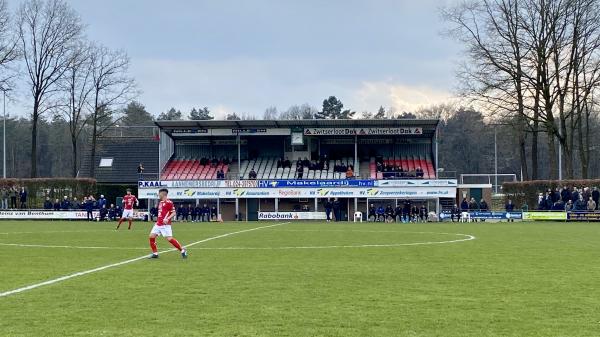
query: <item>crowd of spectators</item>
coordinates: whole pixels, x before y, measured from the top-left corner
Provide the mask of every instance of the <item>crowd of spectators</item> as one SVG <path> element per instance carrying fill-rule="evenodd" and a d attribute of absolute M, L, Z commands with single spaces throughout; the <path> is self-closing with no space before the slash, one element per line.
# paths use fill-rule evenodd
<path fill-rule="evenodd" d="M 399 222 L 406 223 L 427 222 L 429 219 L 429 213 L 425 204 L 421 204 L 420 207 L 409 200 L 406 200 L 402 205 L 398 204 L 395 208 L 390 204 L 384 207 L 384 205 L 378 205 L 377 207 L 373 204 L 370 205 L 368 213 L 368 220 L 374 222 Z"/>
<path fill-rule="evenodd" d="M 561 188 L 549 189 L 542 193 L 539 192 L 537 210 L 556 211 L 599 211 L 600 192 L 597 187 L 590 188 L 586 187 L 581 188 L 573 187 L 571 188 L 566 186 Z"/>
<path fill-rule="evenodd" d="M 4 187 L 0 188 L 0 209 L 28 209 L 28 193 L 25 187 L 11 186 L 13 187 Z"/>
<path fill-rule="evenodd" d="M 424 178 L 424 172 L 422 168 L 418 167 L 413 170 L 409 170 L 408 168 L 405 168 L 400 165 L 396 165 L 386 164 L 382 157 L 380 156 L 376 158 L 376 168 L 377 172 L 381 172 L 384 179 L 420 179 Z"/>
<path fill-rule="evenodd" d="M 218 214 L 217 207 L 215 206 L 210 207 L 206 204 L 200 205 L 182 204 L 178 204 L 176 208 L 176 215 L 175 220 L 185 222 L 201 222 L 218 221 Z M 150 216 L 152 221 L 155 221 L 158 215 L 158 210 L 155 206 L 150 209 Z"/>
<path fill-rule="evenodd" d="M 103 221 L 108 220 L 114 221 L 121 217 L 123 211 L 120 205 L 111 204 L 109 205 L 106 198 L 102 194 L 97 200 L 92 194 L 79 199 L 76 196 L 71 199 L 67 196 L 63 196 L 62 200 L 56 199 L 53 201 L 47 196 L 43 205 L 44 210 L 65 211 L 85 211 L 87 216 L 87 221 L 95 221 L 93 211 L 99 211 L 99 220 Z"/>

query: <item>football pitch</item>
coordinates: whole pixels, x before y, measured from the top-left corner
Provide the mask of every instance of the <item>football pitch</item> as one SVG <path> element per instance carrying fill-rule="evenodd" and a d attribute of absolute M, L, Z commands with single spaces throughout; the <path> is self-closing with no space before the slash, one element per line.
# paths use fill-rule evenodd
<path fill-rule="evenodd" d="M 486 223 L 375 224 L 371 223 L 275 222 L 177 223 L 173 224 L 174 236 L 183 244 L 191 244 L 188 260 L 183 259 L 161 238 L 157 241 L 162 254 L 158 260 L 143 259 L 149 252 L 147 236 L 152 224 L 136 222 L 133 230 L 114 230 L 114 223 L 0 221 L 0 336 L 153 336 L 291 336 L 375 336 L 474 336 L 600 336 L 600 224 L 543 222 Z"/>

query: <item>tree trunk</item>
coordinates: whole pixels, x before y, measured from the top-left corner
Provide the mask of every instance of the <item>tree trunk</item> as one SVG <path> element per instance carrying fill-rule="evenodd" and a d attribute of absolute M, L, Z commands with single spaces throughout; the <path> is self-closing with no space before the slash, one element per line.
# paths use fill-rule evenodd
<path fill-rule="evenodd" d="M 93 121 L 92 134 L 91 138 L 92 137 L 90 161 L 90 177 L 93 178 L 95 174 L 95 165 L 96 149 L 97 127 L 97 108 L 94 114 Z"/>
<path fill-rule="evenodd" d="M 31 165 L 30 178 L 36 178 L 37 176 L 37 127 L 39 116 L 38 117 L 39 108 L 39 104 L 37 98 L 34 104 L 32 118 L 31 141 Z"/>
<path fill-rule="evenodd" d="M 72 151 L 72 176 L 75 177 L 77 176 L 77 164 L 78 160 L 77 145 L 77 139 L 76 135 L 71 135 Z"/>

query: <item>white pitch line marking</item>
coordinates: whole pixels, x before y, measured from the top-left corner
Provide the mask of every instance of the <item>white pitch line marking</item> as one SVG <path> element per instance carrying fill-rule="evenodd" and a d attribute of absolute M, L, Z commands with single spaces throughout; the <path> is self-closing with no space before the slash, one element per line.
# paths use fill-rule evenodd
<path fill-rule="evenodd" d="M 421 232 L 379 231 L 383 233 L 394 232 L 398 233 L 421 234 L 428 234 L 449 235 L 464 236 L 464 239 L 441 241 L 433 241 L 406 243 L 384 244 L 343 245 L 317 246 L 294 246 L 272 247 L 201 247 L 196 249 L 205 250 L 279 250 L 302 249 L 323 249 L 346 248 L 368 248 L 389 247 L 410 246 L 423 245 L 444 244 L 468 241 L 476 239 L 474 235 L 455 233 Z M 0 243 L 0 246 L 32 247 L 37 248 L 53 248 L 76 249 L 100 249 L 123 250 L 147 250 L 147 248 L 135 247 L 118 247 L 96 246 L 72 246 L 52 245 L 30 244 L 6 243 Z M 277 230 L 283 232 L 288 230 Z"/>
<path fill-rule="evenodd" d="M 115 263 L 79 272 L 67 275 L 57 278 L 23 287 L 0 293 L 0 298 L 30 290 L 40 287 L 57 283 L 77 277 L 82 276 L 115 267 L 131 263 L 148 258 L 148 253 L 146 255 L 139 257 Z M 277 226 L 278 226 L 290 223 L 288 222 L 264 226 L 222 234 L 217 236 L 211 237 L 185 245 L 184 247 L 187 248 L 202 243 L 234 235 Z M 160 252 L 161 254 L 177 250 L 174 247 Z"/>

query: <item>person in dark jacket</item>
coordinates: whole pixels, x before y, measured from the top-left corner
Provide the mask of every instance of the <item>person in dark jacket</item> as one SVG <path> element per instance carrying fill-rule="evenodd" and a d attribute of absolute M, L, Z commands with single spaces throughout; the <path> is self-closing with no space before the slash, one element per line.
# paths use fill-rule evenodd
<path fill-rule="evenodd" d="M 192 222 L 196 222 L 198 220 L 199 214 L 200 209 L 198 205 L 194 206 L 196 207 L 192 207 L 191 205 L 190 210 L 191 220 Z"/>
<path fill-rule="evenodd" d="M 99 220 L 101 221 L 105 221 L 107 220 L 108 212 L 108 208 L 107 210 L 106 205 L 105 203 L 99 211 Z"/>
<path fill-rule="evenodd" d="M 466 198 L 463 198 L 463 199 L 460 206 L 460 210 L 463 212 L 468 212 L 469 208 L 469 203 Z"/>
<path fill-rule="evenodd" d="M 401 205 L 397 205 L 395 208 L 394 213 L 394 218 L 396 222 L 401 222 L 402 220 L 402 207 L 399 206 Z"/>
<path fill-rule="evenodd" d="M 202 222 L 209 222 L 210 220 L 210 207 L 207 206 L 207 204 L 204 204 L 202 208 L 201 213 Z"/>
<path fill-rule="evenodd" d="M 118 218 L 117 209 L 116 209 L 114 204 L 111 204 L 109 209 L 108 212 L 108 217 L 110 221 L 113 221 L 117 219 Z"/>
<path fill-rule="evenodd" d="M 61 204 L 59 200 L 60 199 L 55 199 L 55 201 L 53 205 L 53 210 L 56 211 L 60 211 L 61 209 Z"/>
<path fill-rule="evenodd" d="M 90 197 L 89 199 L 87 196 L 84 200 L 84 205 L 86 212 L 86 218 L 88 221 L 92 221 L 94 220 L 93 216 L 93 212 L 94 200 Z"/>
<path fill-rule="evenodd" d="M 489 207 L 487 203 L 484 199 L 481 199 L 479 206 L 480 210 L 483 211 L 489 211 Z"/>
<path fill-rule="evenodd" d="M 513 204 L 511 199 L 508 199 L 506 204 L 505 205 L 505 211 L 508 213 L 510 213 L 514 211 L 514 204 Z M 514 222 L 514 218 L 513 220 L 512 217 L 509 217 L 508 220 L 508 222 Z"/>
<path fill-rule="evenodd" d="M 394 218 L 394 210 L 391 205 L 387 205 L 385 212 L 386 220 L 386 222 L 392 222 Z"/>
<path fill-rule="evenodd" d="M 597 187 L 593 187 L 593 189 L 591 193 L 592 200 L 596 203 L 596 207 L 595 210 L 598 210 L 599 208 L 600 196 L 600 192 Z"/>
<path fill-rule="evenodd" d="M 330 199 L 327 199 L 324 205 L 325 210 L 326 214 L 326 222 L 331 222 L 331 214 L 333 207 L 333 205 Z"/>
<path fill-rule="evenodd" d="M 425 205 L 426 204 L 422 204 L 420 210 L 420 214 L 419 212 L 421 222 L 427 222 L 428 218 L 428 211 Z"/>
<path fill-rule="evenodd" d="M 46 198 L 44 202 L 43 207 L 46 210 L 52 210 L 53 208 L 53 204 L 50 199 L 51 198 L 47 197 Z"/>
<path fill-rule="evenodd" d="M 451 221 L 454 222 L 459 220 L 460 218 L 460 209 L 459 209 L 457 204 L 454 204 L 451 210 Z"/>
<path fill-rule="evenodd" d="M 341 202 L 336 198 L 335 198 L 332 206 L 335 218 L 336 223 L 337 222 L 341 221 Z"/>
<path fill-rule="evenodd" d="M 156 206 L 152 206 L 154 207 L 150 208 L 150 217 L 151 221 L 156 221 L 158 217 L 158 208 Z"/>
<path fill-rule="evenodd" d="M 28 194 L 24 187 L 21 187 L 21 191 L 19 192 L 20 208 L 21 209 L 26 209 L 27 207 L 27 202 Z"/>
<path fill-rule="evenodd" d="M 580 193 L 579 198 L 574 204 L 574 210 L 577 211 L 586 211 L 587 207 L 587 203 L 583 200 L 583 197 Z"/>
<path fill-rule="evenodd" d="M 67 196 L 64 196 L 63 201 L 62 201 L 60 206 L 61 210 L 66 211 L 70 209 L 71 208 L 71 204 Z"/>
<path fill-rule="evenodd" d="M 571 201 L 571 193 L 568 187 L 566 186 L 564 186 L 560 192 L 563 203 L 567 203 L 570 199 Z"/>
<path fill-rule="evenodd" d="M 374 205 L 372 203 L 369 208 L 368 215 L 369 222 L 370 221 L 376 221 L 376 209 Z"/>
<path fill-rule="evenodd" d="M 383 206 L 381 204 L 377 209 L 377 220 L 375 221 L 382 222 L 385 220 L 385 210 Z"/>

